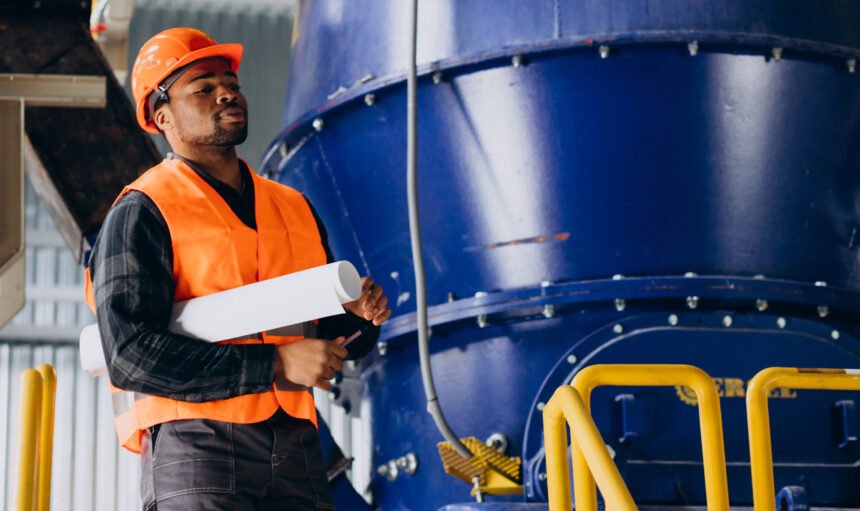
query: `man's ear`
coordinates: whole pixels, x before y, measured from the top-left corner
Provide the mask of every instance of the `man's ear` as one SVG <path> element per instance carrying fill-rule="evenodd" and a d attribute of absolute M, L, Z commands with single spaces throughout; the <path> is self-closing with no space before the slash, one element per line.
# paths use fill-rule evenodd
<path fill-rule="evenodd" d="M 165 104 L 156 110 L 152 119 L 158 129 L 163 132 L 167 131 L 174 126 L 172 112 L 170 112 L 169 105 Z"/>

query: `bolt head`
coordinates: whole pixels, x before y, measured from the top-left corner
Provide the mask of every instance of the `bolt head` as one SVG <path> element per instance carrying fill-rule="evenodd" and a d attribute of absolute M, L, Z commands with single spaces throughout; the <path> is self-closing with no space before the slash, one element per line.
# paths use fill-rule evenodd
<path fill-rule="evenodd" d="M 547 480 L 547 473 L 543 472 L 540 472 L 538 475 L 538 480 L 542 482 Z"/>
<path fill-rule="evenodd" d="M 376 102 L 376 98 L 375 94 L 369 93 L 364 96 L 364 101 L 367 106 L 371 106 L 375 104 Z"/>
<path fill-rule="evenodd" d="M 612 276 L 612 280 L 614 281 L 621 280 L 625 278 L 624 275 L 620 274 L 616 274 Z"/>
<path fill-rule="evenodd" d="M 697 41 L 691 41 L 688 45 L 688 50 L 690 55 L 692 56 L 696 56 L 698 52 L 699 46 Z"/>
<path fill-rule="evenodd" d="M 546 405 L 544 402 L 538 402 L 537 405 L 537 410 L 539 411 L 543 411 Z"/>
<path fill-rule="evenodd" d="M 324 127 L 324 123 L 323 119 L 319 118 L 317 118 L 313 121 L 312 125 L 314 129 L 318 132 L 322 131 Z"/>
<path fill-rule="evenodd" d="M 780 329 L 784 329 L 786 327 L 787 323 L 786 319 L 782 317 L 779 317 L 777 320 L 777 325 Z"/>
<path fill-rule="evenodd" d="M 405 471 L 408 475 L 412 475 L 417 472 L 418 466 L 418 458 L 414 453 L 410 452 L 405 455 L 406 464 L 405 465 Z"/>
<path fill-rule="evenodd" d="M 694 272 L 686 272 L 684 275 L 685 278 L 694 278 L 698 276 L 698 274 Z"/>
<path fill-rule="evenodd" d="M 838 340 L 840 337 L 840 332 L 837 330 L 833 330 L 831 333 L 831 338 L 834 340 Z"/>
<path fill-rule="evenodd" d="M 827 282 L 825 281 L 817 281 L 814 283 L 815 287 L 827 287 Z"/>
<path fill-rule="evenodd" d="M 626 308 L 626 300 L 619 298 L 618 298 L 614 300 L 614 304 L 615 308 L 618 312 L 623 312 Z"/>
<path fill-rule="evenodd" d="M 722 323 L 726 328 L 731 327 L 733 323 L 733 319 L 731 316 L 727 315 L 723 317 Z"/>
<path fill-rule="evenodd" d="M 668 321 L 669 325 L 674 326 L 678 325 L 679 320 L 678 316 L 674 314 L 672 314 L 668 316 Z"/>
<path fill-rule="evenodd" d="M 497 432 L 492 434 L 486 439 L 485 444 L 500 453 L 504 453 L 506 450 L 508 445 L 508 441 L 506 437 L 502 434 Z"/>
<path fill-rule="evenodd" d="M 571 354 L 569 355 L 568 355 L 566 359 L 569 364 L 575 364 L 578 360 L 578 359 L 575 355 Z"/>
<path fill-rule="evenodd" d="M 697 308 L 699 304 L 699 297 L 697 296 L 690 296 L 686 298 L 686 303 L 688 307 L 688 308 L 692 310 Z"/>
<path fill-rule="evenodd" d="M 398 478 L 399 474 L 399 469 L 395 460 L 392 460 L 387 463 L 387 471 L 386 476 L 388 480 L 393 482 Z"/>
<path fill-rule="evenodd" d="M 615 334 L 619 334 L 623 333 L 623 326 L 620 324 L 615 324 L 613 327 L 613 331 Z"/>
<path fill-rule="evenodd" d="M 610 51 L 610 47 L 607 45 L 602 45 L 600 46 L 599 47 L 599 54 L 601 59 L 605 59 L 609 57 Z"/>

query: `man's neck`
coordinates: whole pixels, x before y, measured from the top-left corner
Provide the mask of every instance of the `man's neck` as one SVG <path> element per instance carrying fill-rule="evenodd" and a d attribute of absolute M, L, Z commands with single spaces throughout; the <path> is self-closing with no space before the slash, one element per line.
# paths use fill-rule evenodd
<path fill-rule="evenodd" d="M 174 149 L 174 153 L 197 164 L 199 167 L 214 178 L 227 184 L 237 191 L 241 191 L 242 187 L 242 176 L 240 171 L 238 158 L 236 152 L 235 147 L 223 148 L 209 148 L 184 147 Z"/>

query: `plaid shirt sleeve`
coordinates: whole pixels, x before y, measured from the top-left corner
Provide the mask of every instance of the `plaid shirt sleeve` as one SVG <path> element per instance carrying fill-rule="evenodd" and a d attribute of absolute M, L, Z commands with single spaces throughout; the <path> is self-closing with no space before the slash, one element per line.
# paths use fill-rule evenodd
<path fill-rule="evenodd" d="M 169 230 L 155 204 L 142 192 L 129 192 L 110 210 L 96 242 L 89 262 L 95 294 L 97 317 L 111 382 L 121 389 L 192 402 L 203 402 L 268 391 L 274 379 L 274 346 L 266 344 L 224 345 L 210 343 L 170 332 L 167 328 L 173 303 L 174 289 L 172 253 Z"/>

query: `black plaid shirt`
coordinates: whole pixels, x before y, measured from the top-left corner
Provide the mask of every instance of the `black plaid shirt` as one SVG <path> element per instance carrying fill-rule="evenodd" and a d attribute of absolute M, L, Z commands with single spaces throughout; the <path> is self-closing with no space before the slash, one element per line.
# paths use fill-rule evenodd
<path fill-rule="evenodd" d="M 186 401 L 199 402 L 224 399 L 240 395 L 269 391 L 274 380 L 274 346 L 269 344 L 223 345 L 206 342 L 171 332 L 167 328 L 174 300 L 173 257 L 170 235 L 167 225 L 153 201 L 142 192 L 132 191 L 124 196 L 108 213 L 93 249 L 89 264 L 94 288 L 98 321 L 111 382 L 121 389 Z M 255 230 L 254 193 L 249 169 L 241 163 L 244 186 L 241 193 L 212 177 L 187 160 L 183 159 L 218 192 L 242 222 Z M 320 320 L 316 337 L 325 338 L 349 335 L 369 322 L 348 313 Z M 380 330 L 372 325 L 369 330 L 349 346 L 350 359 L 363 356 L 374 346 Z M 333 261 L 324 226 L 311 205 L 329 262 Z"/>

